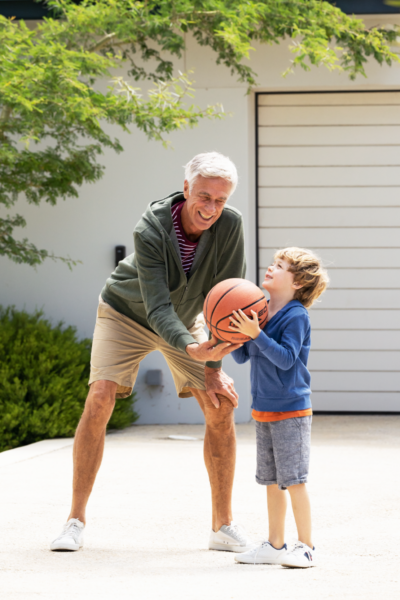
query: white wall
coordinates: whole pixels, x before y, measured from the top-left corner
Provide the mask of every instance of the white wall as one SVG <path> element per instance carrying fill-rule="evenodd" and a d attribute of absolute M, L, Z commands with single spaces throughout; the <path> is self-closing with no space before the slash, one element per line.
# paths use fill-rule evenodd
<path fill-rule="evenodd" d="M 240 90 L 233 94 L 224 89 L 211 90 L 199 90 L 196 100 L 201 105 L 222 101 L 227 111 L 234 113 L 236 118 L 215 122 L 209 120 L 196 129 L 170 136 L 175 150 L 166 150 L 159 144 L 147 141 L 144 135 L 136 131 L 131 135 L 117 135 L 126 151 L 119 155 L 107 151 L 103 159 L 107 167 L 105 176 L 98 184 L 82 186 L 79 199 L 70 199 L 54 207 L 44 204 L 39 208 L 20 201 L 15 209 L 26 216 L 29 225 L 23 233 L 41 247 L 52 249 L 56 254 L 81 259 L 83 263 L 70 272 L 65 265 L 49 261 L 35 270 L 25 265 L 17 265 L 4 258 L 0 259 L 1 279 L 0 302 L 3 306 L 12 304 L 30 311 L 40 307 L 54 321 L 62 320 L 77 327 L 81 336 L 91 336 L 93 332 L 98 295 L 113 267 L 115 244 L 126 245 L 128 254 L 133 251 L 132 230 L 149 202 L 183 188 L 183 165 L 194 155 L 205 150 L 214 149 L 229 155 L 239 168 L 240 184 L 230 202 L 243 212 L 247 223 L 254 212 L 254 196 L 249 203 L 248 192 L 247 135 L 247 99 Z M 137 407 L 142 423 L 172 422 L 202 422 L 202 414 L 194 400 L 181 400 L 177 397 L 171 376 L 161 355 L 156 353 L 149 356 L 141 366 L 137 388 L 139 399 Z M 249 405 L 248 377 L 239 377 L 236 382 L 242 403 L 237 411 L 237 420 L 246 421 L 249 417 Z M 162 390 L 154 390 L 144 385 L 144 372 L 151 368 L 162 368 L 165 385 Z M 250 258 L 249 276 L 255 278 L 254 256 L 255 252 L 254 237 L 247 234 L 247 254 Z M 225 365 L 227 372 L 234 373 L 233 361 L 229 358 Z"/>
<path fill-rule="evenodd" d="M 224 67 L 216 66 L 212 51 L 197 46 L 193 40 L 188 40 L 188 47 L 183 59 L 177 62 L 177 69 L 195 69 L 196 103 L 201 106 L 221 101 L 230 116 L 221 121 L 204 121 L 197 128 L 170 135 L 175 150 L 166 150 L 159 144 L 147 141 L 143 134 L 135 131 L 131 136 L 114 130 L 126 151 L 119 155 L 107 150 L 103 158 L 107 173 L 99 183 L 82 187 L 78 198 L 59 203 L 56 207 L 45 205 L 38 207 L 27 205 L 22 199 L 15 208 L 27 218 L 28 226 L 23 233 L 40 247 L 49 249 L 60 255 L 69 255 L 84 262 L 70 272 L 65 265 L 49 261 L 35 270 L 24 265 L 17 265 L 4 258 L 0 259 L 1 276 L 0 303 L 4 306 L 12 304 L 30 311 L 41 307 L 49 318 L 77 326 L 80 336 L 92 336 L 98 295 L 113 267 L 114 245 L 126 244 L 128 254 L 133 251 L 132 230 L 149 202 L 182 188 L 184 164 L 197 153 L 214 149 L 228 155 L 238 167 L 240 183 L 230 202 L 242 212 L 245 224 L 249 279 L 255 280 L 255 223 L 254 94 L 246 96 L 246 86 L 236 83 Z M 319 68 L 306 73 L 300 70 L 285 79 L 280 76 L 291 57 L 286 44 L 278 46 L 258 48 L 252 55 L 252 65 L 259 76 L 260 90 L 353 89 L 392 88 L 400 86 L 400 69 L 396 66 L 391 69 L 372 64 L 368 68 L 368 81 L 360 78 L 354 84 L 345 76 Z M 161 355 L 154 353 L 142 363 L 136 388 L 139 398 L 137 409 L 141 416 L 140 423 L 194 423 L 202 421 L 202 415 L 194 400 L 181 400 L 176 395 L 171 377 Z M 239 367 L 230 359 L 225 359 L 224 368 L 234 378 L 240 397 L 240 405 L 235 416 L 239 423 L 250 419 L 249 371 L 246 366 Z M 164 388 L 159 390 L 150 389 L 144 383 L 144 372 L 151 368 L 161 368 L 164 373 Z"/>

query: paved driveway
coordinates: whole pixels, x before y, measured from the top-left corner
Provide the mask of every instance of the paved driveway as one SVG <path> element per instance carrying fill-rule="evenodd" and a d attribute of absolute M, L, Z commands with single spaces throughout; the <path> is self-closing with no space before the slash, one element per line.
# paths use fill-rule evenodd
<path fill-rule="evenodd" d="M 321 566 L 306 570 L 291 570 L 276 566 L 236 565 L 232 554 L 207 551 L 210 516 L 210 493 L 202 456 L 203 427 L 199 426 L 135 426 L 107 437 L 105 458 L 89 505 L 85 549 L 76 553 L 50 553 L 47 543 L 58 534 L 68 513 L 71 475 L 71 441 L 54 442 L 0 456 L 1 498 L 0 599 L 98 600 L 107 599 L 224 600 L 275 599 L 400 599 L 400 522 L 399 511 L 400 489 L 400 416 L 315 416 L 313 426 L 313 445 L 310 489 L 314 516 L 315 542 L 320 551 Z M 253 424 L 238 426 L 238 461 L 234 492 L 235 516 L 259 542 L 266 537 L 267 525 L 265 490 L 254 482 L 255 445 Z M 297 539 L 292 515 L 288 517 L 287 542 Z M 194 436 L 197 441 L 178 441 L 167 438 L 170 434 Z M 40 454 L 30 458 L 33 451 Z"/>

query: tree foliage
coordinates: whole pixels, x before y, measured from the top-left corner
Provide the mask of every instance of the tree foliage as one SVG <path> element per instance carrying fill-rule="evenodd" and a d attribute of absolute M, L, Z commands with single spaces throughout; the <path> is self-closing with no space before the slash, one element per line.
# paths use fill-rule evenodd
<path fill-rule="evenodd" d="M 328 2 L 314 0 L 83 0 L 79 5 L 70 0 L 48 0 L 53 15 L 33 28 L 22 22 L 0 17 L 0 202 L 9 209 L 23 193 L 29 203 L 39 204 L 42 200 L 54 204 L 59 200 L 78 195 L 79 185 L 99 181 L 104 169 L 97 160 L 105 148 L 122 151 L 119 141 L 106 132 L 105 124 L 117 125 L 125 132 L 137 127 L 151 139 L 165 142 L 165 135 L 175 130 L 194 126 L 203 118 L 221 118 L 223 112 L 220 106 L 199 107 L 187 103 L 193 92 L 188 74 L 174 74 L 173 60 L 184 52 L 186 35 L 192 35 L 200 46 L 208 46 L 214 51 L 216 62 L 226 66 L 237 79 L 250 87 L 256 85 L 257 76 L 247 62 L 255 42 L 278 43 L 285 38 L 291 38 L 292 60 L 286 73 L 298 66 L 308 71 L 311 65 L 346 71 L 352 79 L 364 73 L 365 62 L 372 57 L 381 64 L 390 64 L 399 58 L 389 49 L 396 36 L 396 31 L 376 28 L 367 30 L 361 20 L 347 16 Z M 27 241 L 14 238 L 14 230 L 27 224 L 21 215 L 0 217 L 0 253 L 15 261 L 36 265 L 48 257 L 58 258 Z M 152 85 L 146 94 L 134 83 L 146 80 Z M 124 64 L 128 65 L 128 78 L 115 75 Z M 70 266 L 73 260 L 63 258 Z M 103 90 L 105 80 L 110 84 Z"/>

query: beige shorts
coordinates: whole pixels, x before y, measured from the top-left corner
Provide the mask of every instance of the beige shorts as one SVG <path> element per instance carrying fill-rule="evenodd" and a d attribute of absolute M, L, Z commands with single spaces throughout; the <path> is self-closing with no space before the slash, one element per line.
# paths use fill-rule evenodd
<path fill-rule="evenodd" d="M 109 380 L 118 384 L 116 398 L 125 398 L 131 394 L 137 377 L 140 363 L 151 351 L 159 350 L 164 355 L 173 377 L 177 393 L 180 398 L 185 398 L 193 396 L 189 388 L 205 390 L 205 363 L 197 362 L 181 351 L 170 346 L 163 339 L 114 309 L 100 297 L 94 334 L 91 358 L 91 370 L 89 384 L 99 380 Z M 200 343 L 207 341 L 208 337 L 204 329 L 205 324 L 203 314 L 199 316 L 189 331 L 195 340 Z"/>

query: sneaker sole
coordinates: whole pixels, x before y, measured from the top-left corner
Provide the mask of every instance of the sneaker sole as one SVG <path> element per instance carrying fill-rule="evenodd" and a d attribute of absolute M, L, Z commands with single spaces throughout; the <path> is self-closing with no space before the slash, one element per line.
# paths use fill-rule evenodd
<path fill-rule="evenodd" d="M 50 546 L 50 550 L 53 551 L 68 551 L 72 552 L 74 551 L 78 551 L 78 550 L 83 547 L 77 544 L 71 544 L 61 543 L 57 544 L 53 542 Z"/>
<path fill-rule="evenodd" d="M 270 561 L 265 561 L 258 559 L 254 561 L 255 560 L 241 560 L 240 557 L 235 557 L 235 561 L 240 564 L 246 564 L 255 565 L 260 564 L 277 565 L 281 565 L 281 562 L 275 561 L 276 562 Z"/>
<path fill-rule="evenodd" d="M 280 563 L 283 567 L 290 568 L 312 568 L 316 566 L 315 564 L 299 565 Z"/>
<path fill-rule="evenodd" d="M 224 551 L 230 552 L 241 553 L 245 552 L 253 548 L 254 547 L 253 545 L 244 547 L 226 544 L 211 543 L 209 546 L 209 550 Z"/>

